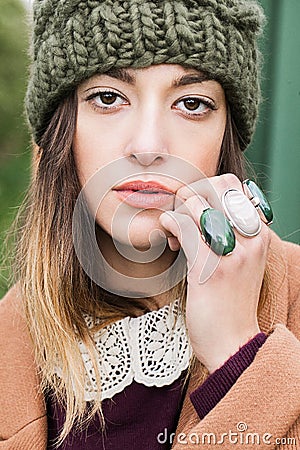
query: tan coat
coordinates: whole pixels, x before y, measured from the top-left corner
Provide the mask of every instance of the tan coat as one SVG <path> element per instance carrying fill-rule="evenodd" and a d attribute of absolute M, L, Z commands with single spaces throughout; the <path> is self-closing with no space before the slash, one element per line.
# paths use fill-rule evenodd
<path fill-rule="evenodd" d="M 208 449 L 221 447 L 225 449 L 278 449 L 285 450 L 300 449 L 300 250 L 298 246 L 281 241 L 273 234 L 268 262 L 272 288 L 259 318 L 260 326 L 263 331 L 272 331 L 266 342 L 258 352 L 253 362 L 226 395 L 204 419 L 200 421 L 187 395 L 185 399 L 173 448 L 179 450 L 200 448 Z M 0 450 L 45 450 L 47 445 L 47 423 L 44 400 L 38 390 L 38 380 L 29 337 L 25 322 L 20 311 L 15 288 L 6 295 L 0 306 Z M 188 391 L 192 390 L 198 385 L 199 373 L 190 380 Z"/>

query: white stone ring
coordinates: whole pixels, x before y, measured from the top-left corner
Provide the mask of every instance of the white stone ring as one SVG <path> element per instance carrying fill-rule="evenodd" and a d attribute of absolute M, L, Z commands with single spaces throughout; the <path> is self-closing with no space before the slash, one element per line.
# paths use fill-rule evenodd
<path fill-rule="evenodd" d="M 241 191 L 234 189 L 228 189 L 223 193 L 221 201 L 226 215 L 231 225 L 242 235 L 246 237 L 253 237 L 259 234 L 261 230 L 262 225 L 260 217 L 255 207 L 248 197 Z"/>

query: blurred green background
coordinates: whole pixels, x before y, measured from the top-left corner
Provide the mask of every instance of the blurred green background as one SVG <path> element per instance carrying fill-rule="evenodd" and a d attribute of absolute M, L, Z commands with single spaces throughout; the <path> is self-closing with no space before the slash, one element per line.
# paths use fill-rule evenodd
<path fill-rule="evenodd" d="M 261 46 L 264 57 L 263 76 L 263 102 L 255 138 L 246 155 L 253 164 L 259 180 L 272 203 L 275 216 L 275 222 L 272 228 L 283 238 L 300 244 L 300 179 L 299 175 L 300 165 L 300 34 L 298 22 L 300 15 L 300 0 L 260 0 L 268 19 L 265 32 L 261 40 Z M 4 247 L 3 243 L 10 225 L 23 198 L 30 176 L 30 141 L 23 112 L 23 101 L 28 70 L 27 50 L 28 38 L 26 2 L 21 0 L 1 0 L 0 23 L 0 203 L 0 247 L 2 252 Z M 9 269 L 4 267 L 0 274 L 0 299 L 7 288 Z"/>
<path fill-rule="evenodd" d="M 262 183 L 274 210 L 275 220 L 272 227 L 282 238 L 293 242 L 300 243 L 300 132 L 300 31 L 299 27 L 300 9 L 300 0 L 261 0 L 268 21 L 265 33 L 261 42 L 264 59 L 262 88 L 264 100 L 260 112 L 260 117 L 255 138 L 252 145 L 247 152 L 247 156 L 251 160 Z"/>
<path fill-rule="evenodd" d="M 23 104 L 28 66 L 27 59 L 28 33 L 27 28 L 25 7 L 21 0 L 1 0 L 0 17 L 0 249 L 2 262 L 4 250 L 4 241 L 7 234 L 7 230 L 17 212 L 17 207 L 21 202 L 30 177 L 30 157 L 29 140 L 23 110 Z M 6 262 L 1 264 L 0 281 L 0 299 L 7 288 L 9 271 Z"/>

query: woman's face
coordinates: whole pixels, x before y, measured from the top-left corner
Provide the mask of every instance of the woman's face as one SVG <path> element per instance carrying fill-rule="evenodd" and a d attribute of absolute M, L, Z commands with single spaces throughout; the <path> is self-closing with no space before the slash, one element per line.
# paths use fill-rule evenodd
<path fill-rule="evenodd" d="M 127 243 L 128 239 L 136 248 L 145 249 L 149 247 L 149 237 L 151 232 L 161 228 L 158 219 L 163 210 L 173 209 L 176 191 L 185 184 L 195 181 L 199 173 L 209 177 L 216 174 L 222 141 L 226 124 L 226 105 L 224 91 L 219 83 L 208 79 L 198 71 L 177 65 L 164 64 L 142 69 L 123 69 L 115 70 L 103 75 L 96 75 L 82 83 L 78 89 L 78 114 L 73 146 L 75 160 L 80 182 L 82 186 L 101 169 L 99 173 L 99 182 L 106 181 L 114 162 L 121 168 L 119 179 L 113 179 L 98 209 L 96 220 L 100 227 L 120 242 Z M 175 177 L 173 168 L 168 172 L 169 168 L 174 167 L 174 162 L 178 169 Z M 111 228 L 113 221 L 118 224 L 115 230 Z M 122 218 L 127 225 L 122 228 Z M 186 166 L 192 169 L 186 171 Z"/>

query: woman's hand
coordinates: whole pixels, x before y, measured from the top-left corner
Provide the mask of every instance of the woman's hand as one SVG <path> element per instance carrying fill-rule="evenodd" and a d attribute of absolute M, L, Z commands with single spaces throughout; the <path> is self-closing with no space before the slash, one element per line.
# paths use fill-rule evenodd
<path fill-rule="evenodd" d="M 227 174 L 211 178 L 200 180 L 178 190 L 176 194 L 175 208 L 173 212 L 163 213 L 160 218 L 161 225 L 174 236 L 169 239 L 169 245 L 172 250 L 177 250 L 181 246 L 185 252 L 188 267 L 187 288 L 186 321 L 190 339 L 196 357 L 206 366 L 210 373 L 218 368 L 245 343 L 260 331 L 257 320 L 257 308 L 264 274 L 269 243 L 269 229 L 263 222 L 261 231 L 257 236 L 250 238 L 244 237 L 235 231 L 236 239 L 236 247 L 229 256 L 216 256 L 203 240 L 200 233 L 200 218 L 203 210 L 209 207 L 222 210 L 221 199 L 223 193 L 230 188 L 242 190 L 242 186 L 237 177 L 231 174 Z"/>

